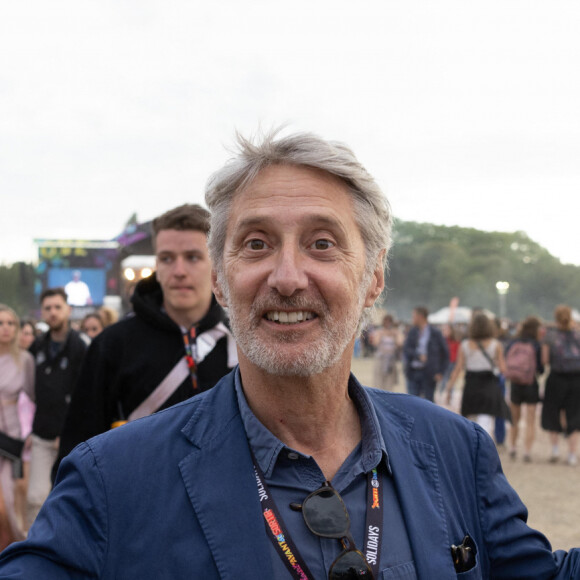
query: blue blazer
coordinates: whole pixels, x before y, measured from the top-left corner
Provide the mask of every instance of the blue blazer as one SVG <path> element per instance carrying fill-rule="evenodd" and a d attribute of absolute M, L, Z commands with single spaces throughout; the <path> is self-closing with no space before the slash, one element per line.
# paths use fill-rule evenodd
<path fill-rule="evenodd" d="M 25 541 L 9 546 L 0 557 L 0 578 L 57 580 L 74 579 L 231 580 L 272 579 L 270 548 L 261 513 L 253 467 L 230 373 L 213 389 L 169 409 L 98 436 L 78 446 L 61 464 L 56 484 Z M 382 430 L 413 553 L 416 577 L 428 580 L 494 578 L 580 578 L 579 550 L 552 553 L 550 545 L 543 535 L 526 526 L 526 509 L 504 477 L 493 442 L 477 425 L 421 399 L 368 388 Z M 460 543 L 468 533 L 477 545 L 477 567 L 458 576 L 455 572 L 449 546 Z"/>

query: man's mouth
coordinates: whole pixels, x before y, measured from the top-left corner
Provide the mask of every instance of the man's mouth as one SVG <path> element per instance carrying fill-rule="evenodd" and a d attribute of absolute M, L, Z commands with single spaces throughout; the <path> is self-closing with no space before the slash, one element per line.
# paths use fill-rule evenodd
<path fill-rule="evenodd" d="M 270 311 L 265 314 L 265 318 L 270 321 L 282 324 L 294 324 L 303 322 L 316 318 L 316 313 L 309 311 L 294 311 L 290 312 L 284 311 Z"/>

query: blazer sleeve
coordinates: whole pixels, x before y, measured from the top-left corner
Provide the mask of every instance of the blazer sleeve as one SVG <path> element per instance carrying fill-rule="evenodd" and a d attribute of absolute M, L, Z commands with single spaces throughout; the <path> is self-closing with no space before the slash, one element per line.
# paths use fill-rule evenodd
<path fill-rule="evenodd" d="M 580 550 L 574 549 L 567 553 L 563 551 L 552 552 L 551 545 L 543 534 L 527 526 L 527 510 L 515 491 L 509 484 L 501 468 L 500 460 L 492 440 L 476 425 L 478 436 L 478 450 L 476 460 L 476 483 L 478 491 L 478 509 L 489 560 L 490 577 L 508 580 L 519 578 L 533 578 L 537 580 L 559 579 L 580 579 Z"/>
<path fill-rule="evenodd" d="M 101 578 L 107 546 L 107 500 L 93 455 L 88 445 L 84 444 L 62 463 L 59 480 L 43 506 L 25 541 L 12 544 L 0 554 L 0 578 L 9 578 L 13 580 L 29 580 L 36 577 L 45 580 L 91 580 Z"/>

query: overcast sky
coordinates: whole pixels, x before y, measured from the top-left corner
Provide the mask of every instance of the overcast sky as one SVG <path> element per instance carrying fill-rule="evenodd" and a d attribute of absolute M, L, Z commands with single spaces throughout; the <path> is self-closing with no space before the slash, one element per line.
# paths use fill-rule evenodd
<path fill-rule="evenodd" d="M 226 150 L 236 129 L 246 133 L 287 123 L 290 130 L 305 130 L 348 143 L 387 193 L 397 218 L 507 232 L 521 230 L 565 262 L 580 264 L 580 245 L 577 240 L 580 212 L 580 2 L 553 0 L 466 0 L 408 1 L 296 0 L 290 3 L 230 0 L 213 2 L 142 0 L 19 0 L 0 4 L 0 263 L 36 260 L 34 238 L 110 239 L 118 234 L 134 211 L 143 222 L 183 202 L 202 202 L 206 178 L 230 156 Z"/>

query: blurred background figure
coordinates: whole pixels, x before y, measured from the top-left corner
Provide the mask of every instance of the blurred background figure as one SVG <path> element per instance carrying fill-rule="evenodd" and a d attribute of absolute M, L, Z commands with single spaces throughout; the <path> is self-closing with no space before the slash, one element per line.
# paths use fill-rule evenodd
<path fill-rule="evenodd" d="M 90 305 L 93 303 L 88 285 L 83 281 L 81 279 L 81 270 L 74 270 L 72 280 L 65 285 L 64 289 L 67 296 L 67 301 L 69 305 L 82 307 Z"/>
<path fill-rule="evenodd" d="M 112 308 L 107 306 L 103 306 L 98 309 L 98 314 L 104 326 L 107 327 L 117 322 L 119 318 L 118 312 Z"/>
<path fill-rule="evenodd" d="M 92 341 L 103 330 L 105 326 L 100 315 L 96 313 L 89 313 L 82 319 L 80 327 L 80 331 L 85 335 Z"/>
<path fill-rule="evenodd" d="M 444 327 L 443 334 L 446 341 L 449 353 L 449 362 L 441 380 L 439 392 L 444 392 L 448 381 L 456 365 L 457 355 L 461 341 L 463 337 L 463 334 L 458 326 L 453 324 L 449 324 Z"/>
<path fill-rule="evenodd" d="M 36 339 L 30 348 L 35 360 L 35 398 L 36 406 L 31 437 L 31 450 L 29 483 L 27 493 L 27 526 L 31 525 L 52 488 L 51 471 L 57 456 L 60 435 L 66 414 L 87 346 L 82 336 L 70 327 L 71 308 L 67 301 L 67 295 L 62 287 L 44 289 L 40 296 L 41 315 L 50 330 Z"/>
<path fill-rule="evenodd" d="M 18 411 L 18 399 L 20 392 L 25 391 L 30 397 L 34 397 L 34 360 L 31 354 L 19 348 L 18 340 L 20 328 L 20 322 L 17 315 L 10 307 L 0 304 L 0 431 L 13 438 L 21 438 L 21 429 Z M 16 515 L 14 502 L 15 484 L 15 475 L 14 462 L 0 453 L 0 550 L 12 542 L 24 539 L 25 535 L 19 523 Z"/>
<path fill-rule="evenodd" d="M 542 363 L 550 366 L 550 371 L 546 381 L 541 421 L 542 428 L 550 433 L 552 448 L 550 461 L 556 463 L 559 459 L 559 434 L 563 432 L 567 435 L 568 445 L 568 454 L 567 463 L 572 466 L 576 466 L 578 462 L 577 455 L 578 432 L 580 428 L 580 333 L 573 326 L 571 307 L 565 305 L 560 305 L 556 307 L 554 315 L 556 327 L 547 330 L 542 349 Z M 562 420 L 562 412 L 565 420 L 565 425 Z"/>
<path fill-rule="evenodd" d="M 495 326 L 496 333 L 495 337 L 499 340 L 503 351 L 505 360 L 505 353 L 507 345 L 510 341 L 511 337 L 508 331 L 508 326 L 498 318 L 491 319 Z M 494 432 L 495 443 L 499 446 L 504 446 L 506 435 L 506 420 L 502 417 L 495 417 Z M 501 392 L 505 400 L 506 397 L 506 378 L 502 371 L 498 375 L 498 380 Z"/>
<path fill-rule="evenodd" d="M 36 406 L 34 402 L 25 391 L 21 391 L 18 400 L 18 413 L 21 429 L 21 436 L 25 440 L 25 444 L 22 456 L 22 463 L 23 477 L 15 480 L 15 511 L 19 524 L 25 533 L 28 528 L 26 520 L 26 495 L 29 481 L 30 459 L 30 451 L 31 441 L 29 436 L 32 431 L 32 427 Z M 38 335 L 37 327 L 35 321 L 30 319 L 22 319 L 19 338 L 19 347 L 26 352 L 30 347 Z"/>
<path fill-rule="evenodd" d="M 35 321 L 28 319 L 23 319 L 21 322 L 19 338 L 19 347 L 24 350 L 28 350 L 29 348 L 37 337 L 37 332 L 36 325 Z"/>
<path fill-rule="evenodd" d="M 522 409 L 522 405 L 525 405 L 525 428 L 523 461 L 531 462 L 531 450 L 535 438 L 536 408 L 540 400 L 539 391 L 538 375 L 543 374 L 544 370 L 541 358 L 541 346 L 538 339 L 541 326 L 540 320 L 532 315 L 523 321 L 514 340 L 508 344 L 505 352 L 506 366 L 506 377 L 510 382 L 511 386 L 510 390 L 512 425 L 509 437 L 509 454 L 511 459 L 515 459 L 517 454 L 517 442 Z"/>
<path fill-rule="evenodd" d="M 375 347 L 374 382 L 374 387 L 384 390 L 391 390 L 398 383 L 398 374 L 397 363 L 399 355 L 403 342 L 403 338 L 391 315 L 387 314 L 383 318 L 381 327 L 373 330 L 370 336 L 370 342 Z"/>
<path fill-rule="evenodd" d="M 414 308 L 412 315 L 412 326 L 407 335 L 403 347 L 404 364 L 408 393 L 417 396 L 421 396 L 428 400 L 433 402 L 436 385 L 443 375 L 449 362 L 449 354 L 446 342 L 440 330 L 434 326 L 428 323 L 428 309 L 422 305 Z"/>
<path fill-rule="evenodd" d="M 447 402 L 449 404 L 452 390 L 461 372 L 465 371 L 463 394 L 461 404 L 461 414 L 477 423 L 493 437 L 494 417 L 509 419 L 510 415 L 509 409 L 500 388 L 498 377 L 499 372 L 505 373 L 505 366 L 502 344 L 495 338 L 496 330 L 494 323 L 485 313 L 479 312 L 473 316 L 468 333 L 468 338 L 462 341 L 459 349 L 455 367 L 446 386 Z"/>

